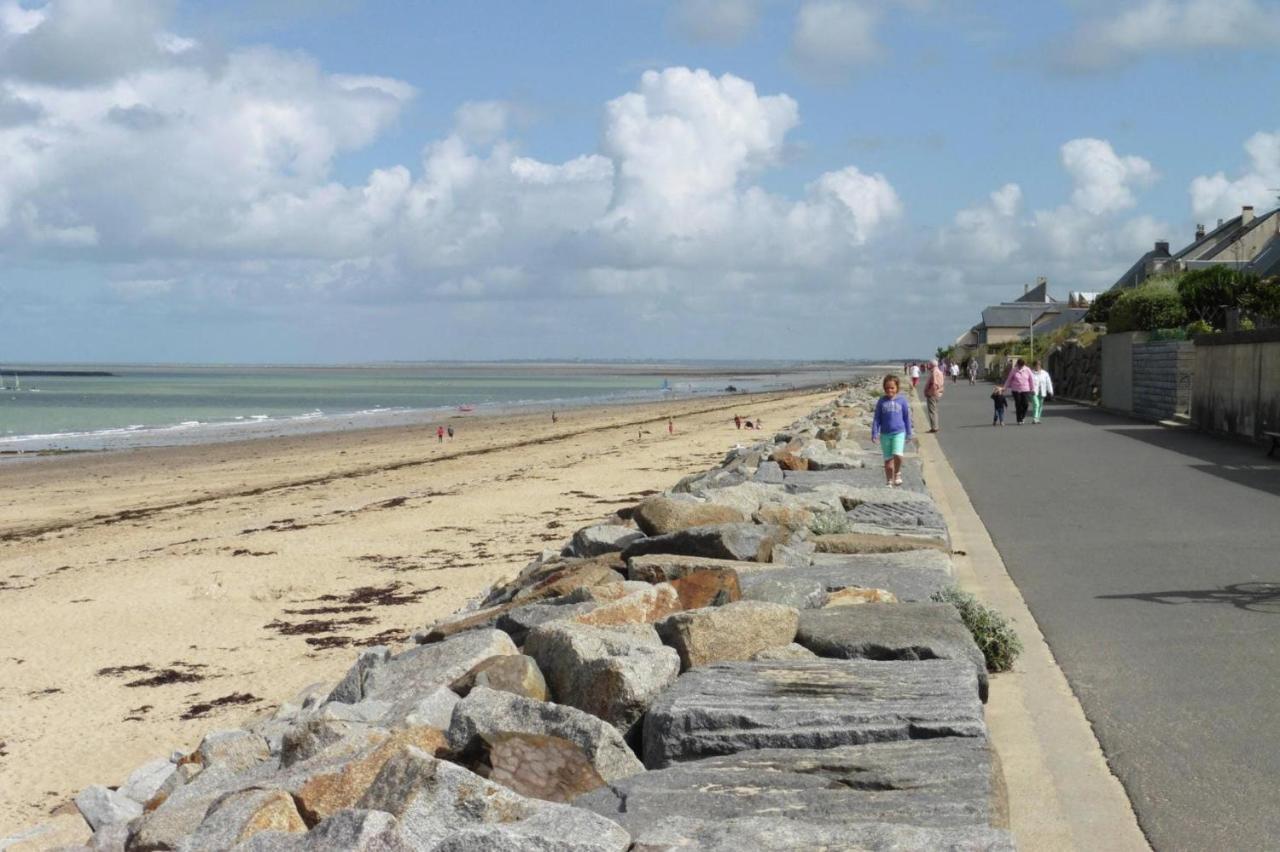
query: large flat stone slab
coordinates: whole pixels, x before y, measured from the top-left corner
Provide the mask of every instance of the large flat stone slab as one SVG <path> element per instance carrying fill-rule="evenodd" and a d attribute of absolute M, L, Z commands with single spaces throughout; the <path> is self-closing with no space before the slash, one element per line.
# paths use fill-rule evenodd
<path fill-rule="evenodd" d="M 658 697 L 645 717 L 643 729 L 643 759 L 650 770 L 701 758 L 763 748 L 830 748 L 843 745 L 948 736 L 986 737 L 986 731 L 973 665 L 966 661 L 939 660 L 904 662 L 823 659 L 812 661 L 783 661 L 718 663 L 690 671 Z"/>
<path fill-rule="evenodd" d="M 784 484 L 788 486 L 813 487 L 828 483 L 834 483 L 858 487 L 875 487 L 884 485 L 883 467 L 870 466 L 865 468 L 815 471 L 783 471 Z M 904 458 L 902 473 L 904 483 L 903 488 L 911 491 L 924 492 L 925 486 L 921 463 L 917 458 Z"/>
<path fill-rule="evenodd" d="M 881 554 L 812 554 L 808 566 L 788 566 L 773 564 L 750 565 L 738 568 L 739 582 L 744 598 L 752 599 L 754 585 L 768 578 L 795 578 L 820 582 L 828 591 L 853 586 L 884 589 L 891 592 L 901 601 L 929 601 L 933 593 L 954 585 L 949 554 L 933 548 Z"/>
<path fill-rule="evenodd" d="M 951 852 L 1014 852 L 1015 846 L 1010 835 L 1004 830 L 976 827 L 936 828 L 887 823 L 866 823 L 846 825 L 818 825 L 770 816 L 737 818 L 719 823 L 709 823 L 677 817 L 649 827 L 635 839 L 630 852 L 668 852 L 687 849 L 702 852 L 790 852 L 797 850 L 822 850 L 826 852 L 921 852 L 939 850 Z"/>
<path fill-rule="evenodd" d="M 984 657 L 955 607 L 948 603 L 869 603 L 860 605 L 824 608 L 800 613 L 796 642 L 823 657 L 848 659 L 891 660 L 930 660 L 935 659 L 966 660 L 974 666 L 980 698 L 985 702 L 987 693 L 987 674 Z"/>
<path fill-rule="evenodd" d="M 820 749 L 765 749 L 709 758 L 633 775 L 577 799 L 573 802 L 617 822 L 634 835 L 671 816 L 681 816 L 709 823 L 761 814 L 821 825 L 869 822 L 892 822 L 926 826 L 1005 825 L 1003 782 L 993 777 L 991 755 L 987 740 L 977 737 L 947 737 Z"/>

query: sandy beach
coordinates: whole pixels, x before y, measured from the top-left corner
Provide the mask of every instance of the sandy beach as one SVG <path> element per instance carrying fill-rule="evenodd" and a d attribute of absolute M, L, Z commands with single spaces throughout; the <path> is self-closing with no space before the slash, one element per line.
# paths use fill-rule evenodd
<path fill-rule="evenodd" d="M 398 642 L 517 570 L 544 547 L 557 546 L 575 530 L 717 461 L 736 443 L 756 436 L 734 430 L 733 414 L 763 418 L 769 429 L 785 425 L 830 398 L 831 394 L 806 391 L 572 410 L 552 424 L 547 413 L 456 419 L 457 438 L 437 443 L 434 426 L 360 431 L 239 443 L 59 457 L 0 466 L 0 834 L 40 820 L 88 783 L 118 784 L 129 768 L 269 709 L 310 684 L 340 678 L 359 645 Z M 674 416 L 675 434 L 667 434 L 666 416 Z"/>

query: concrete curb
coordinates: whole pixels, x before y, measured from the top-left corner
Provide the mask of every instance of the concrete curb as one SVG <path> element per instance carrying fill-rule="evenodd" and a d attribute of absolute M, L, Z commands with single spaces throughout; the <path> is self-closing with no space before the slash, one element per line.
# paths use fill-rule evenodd
<path fill-rule="evenodd" d="M 933 435 L 922 434 L 919 451 L 932 494 L 951 531 L 956 576 L 959 586 L 1009 617 L 1026 647 L 1013 672 L 992 677 L 986 713 L 991 739 L 1003 765 L 1010 801 L 1010 827 L 1019 848 L 1030 850 L 1150 850 L 1125 791 L 1109 767 L 1094 732 L 982 522 Z"/>

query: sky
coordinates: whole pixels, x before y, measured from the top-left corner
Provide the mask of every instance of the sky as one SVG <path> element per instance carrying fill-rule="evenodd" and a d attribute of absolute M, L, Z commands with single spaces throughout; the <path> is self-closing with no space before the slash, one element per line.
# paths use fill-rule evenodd
<path fill-rule="evenodd" d="M 859 358 L 923 356 L 967 330 L 985 304 L 1013 298 L 1044 275 L 1054 296 L 1106 288 L 1157 239 L 1183 246 L 1199 224 L 1238 214 L 1242 203 L 1270 210 L 1280 192 L 1280 0 L 629 0 L 421 2 L 338 0 L 0 0 L 0 359 L 12 362 L 240 362 L 309 363 L 532 358 Z"/>

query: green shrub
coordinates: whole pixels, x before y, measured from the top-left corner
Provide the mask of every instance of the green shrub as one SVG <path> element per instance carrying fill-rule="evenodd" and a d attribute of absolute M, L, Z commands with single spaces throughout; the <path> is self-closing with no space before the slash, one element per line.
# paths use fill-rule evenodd
<path fill-rule="evenodd" d="M 815 514 L 809 525 L 810 531 L 816 535 L 839 534 L 850 532 L 850 521 L 843 511 L 831 510 L 826 512 Z"/>
<path fill-rule="evenodd" d="M 1153 279 L 1136 289 L 1124 291 L 1116 300 L 1111 310 L 1108 325 L 1108 332 L 1145 331 L 1184 326 L 1187 321 L 1187 312 L 1173 282 L 1168 279 Z"/>
<path fill-rule="evenodd" d="M 1189 271 L 1181 276 L 1176 284 L 1179 297 L 1189 316 L 1206 323 L 1212 328 L 1223 329 L 1225 322 L 1225 309 L 1238 305 L 1240 289 L 1252 277 L 1225 266 L 1215 266 Z"/>
<path fill-rule="evenodd" d="M 1213 327 L 1203 319 L 1192 321 L 1186 328 L 1187 338 L 1191 338 L 1199 335 L 1212 333 Z"/>
<path fill-rule="evenodd" d="M 1089 308 L 1088 313 L 1084 316 L 1084 321 L 1090 323 L 1105 323 L 1109 321 L 1110 314 L 1115 302 L 1124 291 L 1116 290 L 1108 290 L 1098 295 Z"/>
<path fill-rule="evenodd" d="M 949 603 L 955 606 L 985 658 L 988 672 L 1005 672 L 1011 670 L 1016 659 L 1023 649 L 1022 643 L 1012 627 L 1003 616 L 980 603 L 975 597 L 956 588 L 951 588 L 932 594 L 933 601 Z"/>

